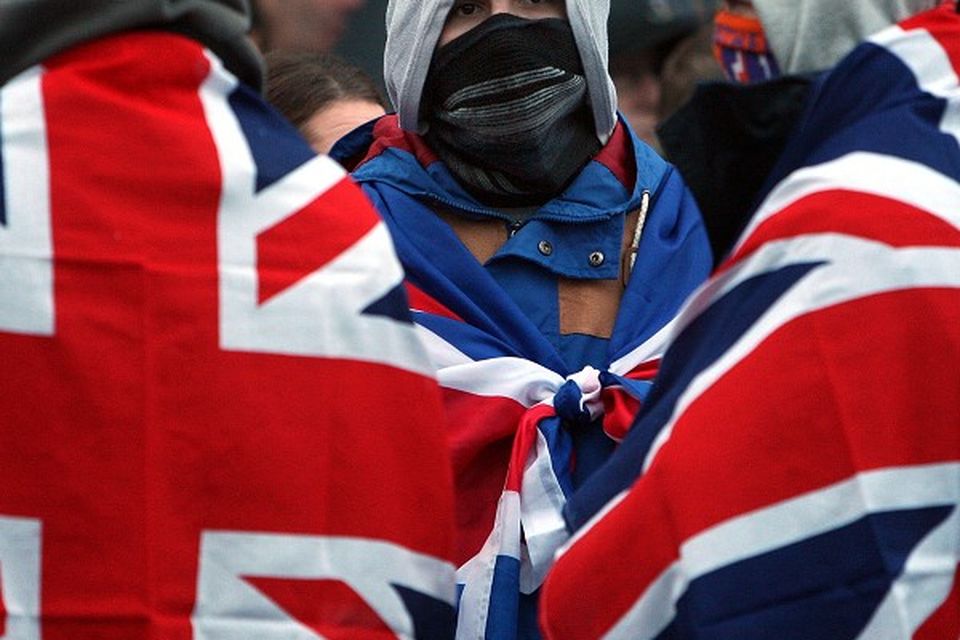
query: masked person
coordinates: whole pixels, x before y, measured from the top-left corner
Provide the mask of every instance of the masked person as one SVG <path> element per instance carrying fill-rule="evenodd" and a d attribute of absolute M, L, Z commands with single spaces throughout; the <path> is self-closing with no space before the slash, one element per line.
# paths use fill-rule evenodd
<path fill-rule="evenodd" d="M 711 259 L 699 213 L 678 173 L 637 138 L 617 114 L 615 92 L 607 70 L 606 0 L 391 1 L 387 10 L 386 84 L 398 114 L 377 120 L 370 136 L 356 141 L 368 151 L 353 173 L 388 223 L 405 270 L 415 316 L 432 353 L 444 389 L 457 495 L 461 599 L 458 631 L 466 637 L 512 637 L 537 634 L 531 606 L 555 549 L 566 537 L 559 511 L 566 499 L 612 451 L 643 396 L 656 367 L 662 331 L 687 295 L 705 278 Z"/>
<path fill-rule="evenodd" d="M 786 119 L 788 131 L 771 162 L 759 170 L 765 181 L 743 206 L 723 263 L 680 314 L 656 382 L 634 427 L 612 457 L 567 503 L 564 514 L 577 539 L 557 561 L 544 587 L 541 613 L 549 639 L 638 638 L 864 639 L 955 638 L 960 630 L 960 306 L 960 6 L 937 0 L 873 0 L 858 2 L 754 0 L 754 7 L 784 76 L 797 79 L 701 90 L 670 124 L 690 142 L 708 138 L 702 127 L 754 137 L 728 149 L 724 159 L 763 163 L 753 151 L 771 140 L 757 123 Z M 803 86 L 803 110 L 773 98 Z M 683 163 L 692 167 L 716 161 L 701 146 Z"/>
<path fill-rule="evenodd" d="M 438 386 L 399 289 L 403 277 L 385 229 L 372 207 L 338 165 L 313 150 L 259 94 L 261 61 L 247 37 L 248 14 L 245 0 L 0 0 L 0 356 L 9 390 L 0 399 L 0 636 L 8 640 L 186 640 L 192 638 L 452 638 L 454 627 L 453 500 Z M 389 419 L 390 429 L 371 429 L 371 416 Z"/>

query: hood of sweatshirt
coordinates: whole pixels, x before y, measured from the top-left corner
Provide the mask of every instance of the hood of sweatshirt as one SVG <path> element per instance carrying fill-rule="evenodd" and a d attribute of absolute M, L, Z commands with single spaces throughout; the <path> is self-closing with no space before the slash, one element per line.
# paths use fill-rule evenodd
<path fill-rule="evenodd" d="M 447 16 L 454 5 L 454 0 L 389 0 L 386 12 L 387 41 L 384 56 L 384 77 L 388 93 L 398 113 L 401 129 L 423 134 L 423 124 L 419 118 L 421 99 L 424 85 L 433 55 Z M 616 93 L 608 71 L 608 46 L 607 23 L 611 0 L 566 0 L 566 9 L 584 69 L 598 139 L 605 144 L 617 123 L 616 110 L 617 106 Z"/>
<path fill-rule="evenodd" d="M 781 70 L 786 74 L 803 74 L 830 69 L 865 38 L 912 15 L 937 6 L 942 0 L 794 0 L 788 3 L 781 0 L 752 0 Z"/>
<path fill-rule="evenodd" d="M 138 29 L 158 29 L 177 32 L 201 42 L 221 58 L 228 69 L 249 85 L 259 89 L 261 84 L 262 66 L 258 52 L 246 36 L 250 25 L 249 0 L 0 0 L 0 84 L 51 56 L 78 44 L 123 31 Z"/>

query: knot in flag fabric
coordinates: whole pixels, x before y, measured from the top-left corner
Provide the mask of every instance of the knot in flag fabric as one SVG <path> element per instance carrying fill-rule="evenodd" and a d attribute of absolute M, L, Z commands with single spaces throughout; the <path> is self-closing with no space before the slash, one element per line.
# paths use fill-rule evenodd
<path fill-rule="evenodd" d="M 599 417 L 603 411 L 603 405 L 599 395 L 602 389 L 600 381 L 600 372 L 589 366 L 578 373 L 568 377 L 554 395 L 553 403 L 558 416 L 566 423 L 572 426 L 587 426 Z"/>

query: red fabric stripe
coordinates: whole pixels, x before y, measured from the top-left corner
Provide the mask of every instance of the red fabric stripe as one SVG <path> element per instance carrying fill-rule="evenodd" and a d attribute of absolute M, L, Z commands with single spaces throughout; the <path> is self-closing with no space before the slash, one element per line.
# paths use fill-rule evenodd
<path fill-rule="evenodd" d="M 960 389 L 955 366 L 960 360 L 960 297 L 956 290 L 908 290 L 870 297 L 809 314 L 782 327 L 692 404 L 677 423 L 672 437 L 653 465 L 665 465 L 664 475 L 674 484 L 666 488 L 676 505 L 674 524 L 680 541 L 729 518 L 840 481 L 857 472 L 887 467 L 960 460 L 960 433 L 955 422 L 960 408 Z M 924 438 L 916 438 L 916 429 L 923 427 Z M 922 394 L 912 391 L 922 384 Z"/>
<path fill-rule="evenodd" d="M 538 425 L 540 420 L 556 415 L 555 409 L 548 405 L 536 405 L 525 412 L 521 418 L 514 440 L 510 463 L 505 485 L 505 489 L 519 493 L 522 487 L 524 469 L 531 453 L 535 453 L 538 437 Z"/>
<path fill-rule="evenodd" d="M 624 125 L 618 121 L 607 143 L 593 159 L 606 167 L 627 190 L 633 192 L 637 179 L 637 171 L 635 155 L 631 139 Z"/>
<path fill-rule="evenodd" d="M 628 497 L 629 504 L 622 504 L 596 523 L 589 533 L 560 557 L 549 573 L 541 594 L 540 625 L 548 640 L 577 640 L 602 637 L 629 609 L 648 586 L 678 558 L 677 543 L 672 530 L 673 510 L 668 503 L 670 497 L 658 488 L 661 471 L 653 471 L 646 481 L 638 484 Z"/>
<path fill-rule="evenodd" d="M 809 234 L 826 233 L 841 233 L 878 241 L 898 248 L 914 246 L 960 247 L 960 230 L 944 220 L 903 202 L 860 192 L 840 190 L 831 190 L 810 195 L 792 204 L 759 225 L 727 265 L 742 259 L 767 243 Z M 863 211 L 876 211 L 878 215 L 863 215 Z"/>
<path fill-rule="evenodd" d="M 960 460 L 960 432 L 956 424 L 960 401 L 956 364 L 960 359 L 960 297 L 955 290 L 910 290 L 871 297 L 805 316 L 783 327 L 697 399 L 683 415 L 649 471 L 634 487 L 626 499 L 594 527 L 556 564 L 544 589 L 542 619 L 551 640 L 597 637 L 624 614 L 676 556 L 682 541 L 731 518 L 846 479 L 855 473 L 880 468 Z M 639 539 L 643 544 L 622 544 Z"/>
<path fill-rule="evenodd" d="M 0 334 L 0 357 L 15 392 L 0 403 L 0 513 L 43 520 L 42 592 L 44 640 L 190 640 L 197 579 L 200 532 L 209 529 L 383 538 L 437 558 L 451 555 L 452 533 L 444 524 L 452 514 L 451 478 L 437 421 L 441 408 L 436 384 L 418 375 L 368 363 L 220 351 L 219 342 L 217 223 L 221 180 L 220 165 L 197 92 L 209 69 L 201 47 L 179 36 L 143 33 L 100 41 L 50 60 L 44 82 L 51 166 L 57 333 L 51 340 Z M 358 216 L 330 215 L 326 238 L 357 238 L 374 215 L 358 210 Z M 288 261 L 298 273 L 309 269 Z"/>
<path fill-rule="evenodd" d="M 932 11 L 921 13 L 901 23 L 901 27 L 906 30 L 919 29 L 928 29 L 945 50 L 956 73 L 960 76 L 960 21 L 957 16 L 954 0 L 946 0 L 936 9 Z"/>
<path fill-rule="evenodd" d="M 254 577 L 245 577 L 246 581 L 265 594 L 292 617 L 327 640 L 396 640 L 397 635 L 386 626 L 375 611 L 349 586 L 343 582 L 331 580 L 309 580 Z"/>
<path fill-rule="evenodd" d="M 460 317 L 436 300 L 408 281 L 405 281 L 405 285 L 408 296 L 410 307 L 413 310 L 430 313 L 458 321 L 463 321 Z"/>
<path fill-rule="evenodd" d="M 345 178 L 304 208 L 259 234 L 257 238 L 257 262 L 259 281 L 258 302 L 262 304 L 275 295 L 292 286 L 305 277 L 316 271 L 354 244 L 377 224 L 378 219 L 362 194 Z M 353 217 L 355 224 L 348 227 L 330 224 L 330 219 L 344 215 Z"/>
<path fill-rule="evenodd" d="M 512 399 L 499 397 L 484 397 L 449 389 L 442 389 L 448 428 L 448 442 L 453 462 L 456 497 L 457 547 L 456 561 L 458 566 L 474 556 L 482 547 L 494 524 L 497 503 L 503 490 L 515 434 L 526 408 Z"/>
<path fill-rule="evenodd" d="M 623 439 L 630 428 L 642 405 L 640 401 L 636 399 L 620 388 L 609 388 L 603 390 L 601 397 L 604 409 L 603 428 L 606 434 L 618 442 Z"/>
<path fill-rule="evenodd" d="M 438 160 L 438 156 L 432 151 L 420 137 L 415 134 L 404 131 L 399 127 L 398 115 L 392 114 L 380 118 L 374 126 L 374 141 L 364 159 L 360 161 L 355 170 L 362 166 L 365 162 L 380 155 L 390 148 L 396 148 L 410 153 L 415 156 L 421 166 L 426 167 Z"/>

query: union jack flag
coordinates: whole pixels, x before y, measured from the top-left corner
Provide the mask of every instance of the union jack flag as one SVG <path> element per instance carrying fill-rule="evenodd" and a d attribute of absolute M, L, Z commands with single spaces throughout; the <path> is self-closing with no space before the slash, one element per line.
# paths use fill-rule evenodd
<path fill-rule="evenodd" d="M 457 526 L 458 638 L 510 640 L 536 633 L 535 609 L 541 585 L 557 549 L 569 538 L 561 510 L 574 489 L 574 430 L 590 431 L 611 445 L 625 433 L 650 387 L 670 325 L 686 296 L 703 281 L 709 264 L 699 211 L 677 205 L 686 186 L 658 160 L 659 171 L 643 177 L 657 187 L 632 277 L 623 292 L 602 370 L 588 366 L 572 372 L 556 348 L 429 203 L 399 194 L 389 181 L 376 181 L 367 191 L 385 218 L 405 269 L 411 307 L 441 384 L 454 472 Z M 416 138 L 390 147 L 389 153 L 431 154 Z M 362 168 L 353 175 L 367 188 Z"/>
<path fill-rule="evenodd" d="M 729 258 L 682 312 L 645 408 L 613 459 L 567 505 L 566 517 L 579 531 L 549 574 L 543 590 L 542 627 L 551 640 L 595 638 L 954 639 L 960 637 L 960 87 L 960 18 L 950 4 L 885 30 L 859 47 L 818 84 L 800 131 L 775 172 L 779 176 Z"/>
<path fill-rule="evenodd" d="M 384 226 L 360 191 L 329 158 L 315 157 L 295 130 L 198 43 L 171 33 L 139 32 L 94 41 L 55 56 L 0 88 L 0 352 L 5 388 L 0 407 L 0 633 L 3 640 L 444 638 L 453 636 L 454 598 L 452 485 L 441 424 L 440 396 L 431 366 L 414 328 L 402 286 L 403 274 Z"/>

